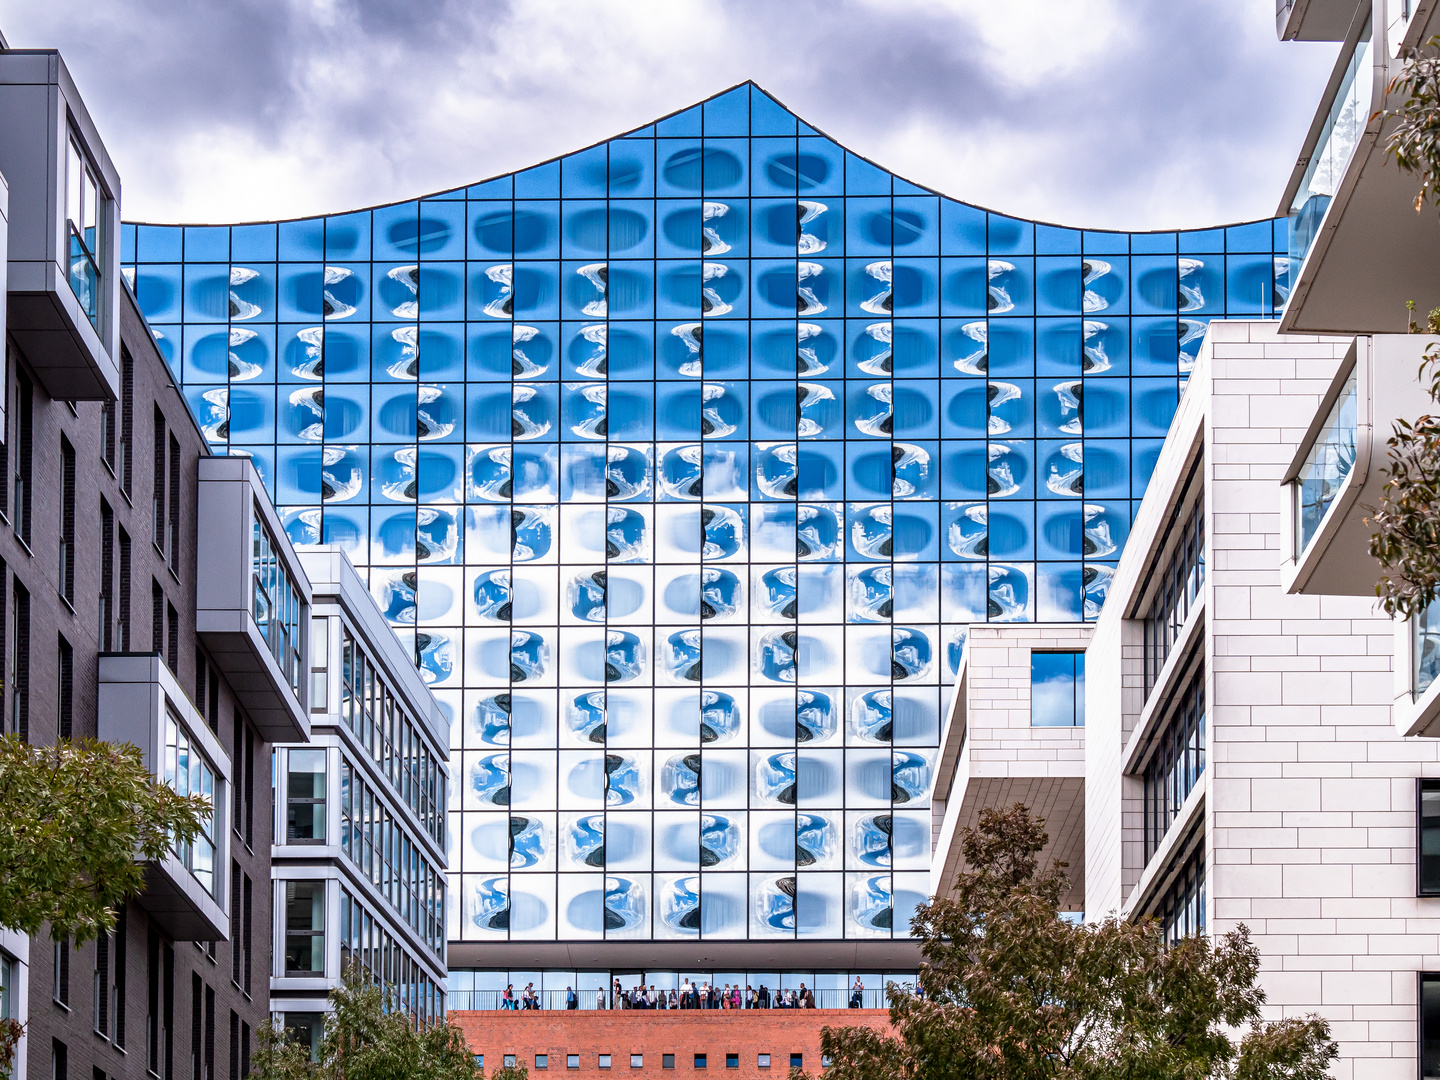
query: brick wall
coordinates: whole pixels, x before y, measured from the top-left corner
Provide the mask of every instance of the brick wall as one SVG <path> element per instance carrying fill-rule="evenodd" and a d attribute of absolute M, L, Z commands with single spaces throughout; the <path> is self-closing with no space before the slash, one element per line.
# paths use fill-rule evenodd
<path fill-rule="evenodd" d="M 725 1078 L 787 1077 L 792 1054 L 802 1054 L 803 1068 L 815 1075 L 821 1071 L 820 1038 L 823 1027 L 864 1026 L 877 1030 L 890 1030 L 887 1010 L 816 1009 L 812 1010 L 474 1011 L 452 1012 L 449 1017 L 461 1027 L 473 1052 L 484 1056 L 488 1072 L 503 1064 L 504 1055 L 513 1053 L 534 1080 L 552 1074 L 568 1077 L 662 1076 L 671 1074 L 696 1077 L 695 1054 L 706 1054 L 704 1075 Z M 547 1069 L 537 1071 L 536 1054 L 548 1055 Z M 611 1054 L 611 1069 L 599 1068 L 600 1054 Z M 726 1067 L 726 1054 L 738 1054 L 737 1068 Z M 664 1054 L 674 1054 L 673 1070 L 662 1067 Z M 578 1068 L 567 1068 L 568 1054 L 579 1054 Z M 770 1054 L 769 1068 L 759 1067 L 758 1055 Z M 640 1067 L 631 1067 L 631 1054 L 643 1055 Z"/>

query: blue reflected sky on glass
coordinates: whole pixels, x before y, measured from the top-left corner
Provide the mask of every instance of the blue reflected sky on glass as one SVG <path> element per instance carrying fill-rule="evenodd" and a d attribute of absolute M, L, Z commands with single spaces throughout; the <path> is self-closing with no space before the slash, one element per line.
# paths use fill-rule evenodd
<path fill-rule="evenodd" d="M 126 273 L 214 448 L 253 456 L 296 542 L 331 541 L 346 549 L 452 719 L 450 937 L 464 940 L 882 938 L 901 933 L 928 886 L 929 789 L 944 704 L 970 622 L 1094 619 L 1209 318 L 1272 315 L 1286 295 L 1284 221 L 1163 235 L 1083 232 L 1003 217 L 922 190 L 854 156 L 747 86 L 560 161 L 416 201 L 321 219 L 221 228 L 125 226 Z"/>

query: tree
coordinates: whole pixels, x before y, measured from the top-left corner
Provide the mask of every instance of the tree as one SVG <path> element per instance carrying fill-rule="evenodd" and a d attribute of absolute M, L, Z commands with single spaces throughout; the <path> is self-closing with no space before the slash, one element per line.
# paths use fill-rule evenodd
<path fill-rule="evenodd" d="M 160 860 L 175 842 L 193 842 L 212 809 L 204 796 L 181 796 L 147 770 L 137 747 L 90 740 L 63 740 L 51 747 L 31 746 L 15 735 L 0 736 L 0 925 L 33 936 L 48 922 L 52 939 L 70 938 L 78 945 L 114 929 L 118 905 L 144 888 L 144 868 L 136 860 Z"/>
<path fill-rule="evenodd" d="M 469 1050 L 461 1030 L 446 1019 L 418 1030 L 409 1014 L 396 1007 L 393 997 L 360 966 L 352 964 L 345 973 L 343 985 L 330 994 L 331 1011 L 327 1016 L 318 1061 L 311 1058 L 309 1048 L 288 1038 L 286 1032 L 267 1023 L 259 1031 L 259 1048 L 251 1067 L 254 1080 L 483 1080 L 484 1073 Z M 496 1069 L 492 1080 L 527 1080 L 526 1068 Z"/>
<path fill-rule="evenodd" d="M 978 828 L 964 830 L 963 851 L 969 869 L 958 878 L 955 896 L 922 905 L 911 924 L 924 952 L 917 994 L 889 988 L 892 1036 L 865 1028 L 824 1028 L 821 1051 L 833 1060 L 825 1080 L 1183 1080 L 1321 1080 L 1338 1052 L 1325 1021 L 1317 1017 L 1262 1023 L 1263 992 L 1255 984 L 1260 959 L 1244 927 L 1215 940 L 1201 936 L 1169 944 L 1155 920 L 1131 922 L 1112 917 L 1098 923 L 1076 924 L 1060 918 L 1060 902 L 1068 886 L 1061 862 L 1040 870 L 1037 857 L 1047 839 L 1040 821 L 1018 803 L 1002 811 L 982 810 Z"/>
<path fill-rule="evenodd" d="M 1376 590 L 1386 614 L 1407 618 L 1423 612 L 1440 594 L 1440 417 L 1428 413 L 1413 421 L 1400 419 L 1387 443 L 1388 462 L 1378 506 L 1368 507 L 1375 529 L 1369 552 L 1381 564 L 1383 573 Z M 1395 122 L 1386 144 L 1386 154 L 1402 171 L 1416 175 L 1421 183 L 1413 205 L 1418 215 L 1428 201 L 1440 209 L 1440 82 L 1440 38 L 1431 38 L 1424 51 L 1412 51 L 1386 91 L 1388 97 L 1400 97 L 1399 107 L 1381 113 L 1383 119 Z M 1419 371 L 1420 380 L 1429 384 L 1430 397 L 1440 404 L 1440 349 L 1433 345 L 1425 352 Z M 1408 302 L 1410 332 L 1440 333 L 1440 309 L 1433 310 L 1423 328 L 1413 317 L 1414 301 Z"/>

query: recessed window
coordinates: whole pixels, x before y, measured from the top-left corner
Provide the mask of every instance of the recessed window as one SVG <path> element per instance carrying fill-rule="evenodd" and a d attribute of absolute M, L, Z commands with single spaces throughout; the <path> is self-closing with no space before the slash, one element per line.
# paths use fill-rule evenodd
<path fill-rule="evenodd" d="M 484 1054 L 473 1054 L 473 1056 L 475 1065 L 477 1069 L 483 1070 L 484 1066 Z"/>
<path fill-rule="evenodd" d="M 739 1065 L 739 1053 L 727 1053 L 725 1065 L 727 1069 L 738 1069 Z"/>
<path fill-rule="evenodd" d="M 630 1066 L 633 1068 L 641 1068 L 643 1065 L 643 1054 L 632 1053 L 630 1056 Z"/>
<path fill-rule="evenodd" d="M 602 1069 L 607 1069 L 611 1068 L 611 1054 L 600 1054 L 598 1057 L 598 1067 Z"/>
<path fill-rule="evenodd" d="M 803 1068 L 803 1053 L 792 1053 L 790 1055 L 790 1067 L 793 1069 Z"/>
<path fill-rule="evenodd" d="M 757 1056 L 757 1067 L 766 1069 L 770 1068 L 770 1053 L 759 1053 Z"/>
<path fill-rule="evenodd" d="M 505 1054 L 503 1057 L 503 1065 L 507 1068 L 514 1068 L 516 1065 L 516 1055 L 512 1054 Z"/>
<path fill-rule="evenodd" d="M 566 1067 L 569 1069 L 579 1069 L 579 1054 L 567 1054 Z"/>
<path fill-rule="evenodd" d="M 694 1055 L 694 1068 L 699 1069 L 703 1069 L 707 1068 L 707 1054 L 699 1053 Z"/>
<path fill-rule="evenodd" d="M 823 1069 L 829 1069 L 833 1063 L 833 1059 L 828 1055 L 822 1055 L 821 1065 Z"/>
<path fill-rule="evenodd" d="M 535 1068 L 538 1070 L 548 1069 L 548 1054 L 535 1054 Z"/>
<path fill-rule="evenodd" d="M 666 1054 L 662 1054 L 662 1069 L 673 1069 L 675 1066 L 675 1056 L 672 1052 Z"/>
<path fill-rule="evenodd" d="M 1440 780 L 1422 778 L 1419 782 L 1418 799 L 1419 820 L 1418 825 L 1419 840 L 1417 893 L 1423 896 L 1440 895 Z"/>
<path fill-rule="evenodd" d="M 1420 1076 L 1425 1077 L 1440 1075 L 1440 974 L 1422 974 L 1420 978 L 1420 1019 L 1419 1025 L 1420 1055 Z"/>
<path fill-rule="evenodd" d="M 1084 652 L 1039 652 L 1031 652 L 1031 724 L 1038 727 L 1084 727 Z"/>

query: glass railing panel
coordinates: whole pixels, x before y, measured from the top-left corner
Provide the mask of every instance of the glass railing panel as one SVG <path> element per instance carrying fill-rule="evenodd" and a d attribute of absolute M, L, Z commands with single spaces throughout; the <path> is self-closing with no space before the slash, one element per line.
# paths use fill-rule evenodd
<path fill-rule="evenodd" d="M 1355 373 L 1352 371 L 1318 434 L 1294 482 L 1296 505 L 1296 557 L 1304 552 L 1354 465 L 1358 408 Z"/>
<path fill-rule="evenodd" d="M 1301 265 L 1316 235 L 1329 203 L 1336 192 L 1370 115 L 1373 86 L 1370 31 L 1368 25 L 1355 49 L 1332 104 L 1302 181 L 1291 203 L 1289 215 L 1291 222 L 1289 256 L 1292 282 L 1296 279 Z"/>
<path fill-rule="evenodd" d="M 1411 620 L 1413 631 L 1413 647 L 1412 654 L 1414 658 L 1412 677 L 1413 696 L 1418 700 L 1440 676 L 1440 598 Z"/>

